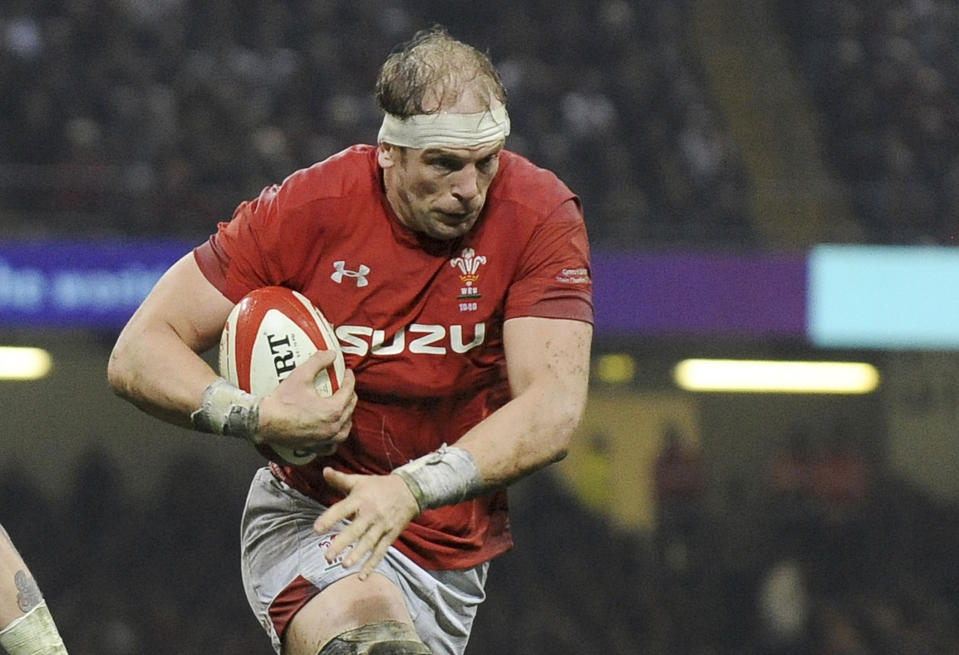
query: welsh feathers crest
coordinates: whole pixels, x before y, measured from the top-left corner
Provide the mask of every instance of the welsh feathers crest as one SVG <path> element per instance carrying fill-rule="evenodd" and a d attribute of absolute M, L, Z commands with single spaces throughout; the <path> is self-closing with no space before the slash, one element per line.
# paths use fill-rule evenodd
<path fill-rule="evenodd" d="M 451 266 L 459 268 L 463 274 L 460 278 L 465 281 L 476 281 L 478 278 L 477 272 L 480 266 L 487 262 L 487 258 L 483 255 L 477 256 L 473 248 L 464 248 L 459 257 L 452 258 L 450 261 Z"/>

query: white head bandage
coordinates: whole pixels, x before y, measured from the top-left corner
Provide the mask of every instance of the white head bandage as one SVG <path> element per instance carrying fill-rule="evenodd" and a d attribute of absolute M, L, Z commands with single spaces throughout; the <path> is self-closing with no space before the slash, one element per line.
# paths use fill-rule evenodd
<path fill-rule="evenodd" d="M 417 149 L 439 146 L 460 147 L 468 147 L 483 143 L 504 140 L 510 134 L 510 120 L 505 106 L 500 105 L 487 111 L 477 113 L 459 114 L 440 112 L 432 114 L 420 114 L 403 118 L 387 113 L 378 134 L 378 142 L 385 142 L 394 145 Z"/>

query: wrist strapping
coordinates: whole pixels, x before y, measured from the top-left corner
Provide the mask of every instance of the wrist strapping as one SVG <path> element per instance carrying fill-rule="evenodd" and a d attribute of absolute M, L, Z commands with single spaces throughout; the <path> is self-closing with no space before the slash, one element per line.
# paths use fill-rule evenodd
<path fill-rule="evenodd" d="M 240 389 L 221 377 L 212 382 L 204 391 L 201 407 L 191 414 L 191 420 L 195 429 L 204 432 L 233 436 L 253 441 L 259 426 L 259 408 L 260 398 Z"/>
<path fill-rule="evenodd" d="M 25 615 L 13 621 L 0 632 L 0 645 L 11 655 L 66 655 L 67 653 L 52 616 L 45 602 L 41 601 Z"/>
<path fill-rule="evenodd" d="M 467 450 L 461 448 L 444 445 L 437 450 L 410 462 L 392 471 L 402 478 L 415 498 L 421 512 L 429 509 L 456 504 L 473 497 L 483 489 L 483 480 L 475 460 Z"/>

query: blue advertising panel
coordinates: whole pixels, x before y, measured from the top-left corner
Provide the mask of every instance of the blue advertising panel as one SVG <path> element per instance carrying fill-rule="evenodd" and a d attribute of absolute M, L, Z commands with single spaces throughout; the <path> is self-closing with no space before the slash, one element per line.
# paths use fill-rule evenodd
<path fill-rule="evenodd" d="M 959 346 L 959 249 L 935 246 L 874 246 L 822 245 L 814 248 L 809 255 L 810 282 L 808 335 L 813 344 L 823 347 L 865 347 L 891 349 L 953 349 Z"/>
<path fill-rule="evenodd" d="M 0 327 L 30 327 L 35 326 L 117 328 L 122 326 L 168 267 L 191 248 L 191 244 L 155 241 L 134 242 L 74 241 L 25 241 L 21 242 L 0 242 Z"/>

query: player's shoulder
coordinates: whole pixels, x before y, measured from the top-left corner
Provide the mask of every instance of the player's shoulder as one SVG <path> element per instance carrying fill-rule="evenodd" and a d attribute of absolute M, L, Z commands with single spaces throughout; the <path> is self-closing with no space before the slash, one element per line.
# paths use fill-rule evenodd
<path fill-rule="evenodd" d="M 513 151 L 503 150 L 500 154 L 500 166 L 490 192 L 494 197 L 536 210 L 549 210 L 570 199 L 576 198 L 576 195 L 557 174 L 550 170 L 537 165 L 524 156 Z"/>
<path fill-rule="evenodd" d="M 376 147 L 371 145 L 360 144 L 349 147 L 319 162 L 290 174 L 279 187 L 287 206 L 295 206 L 321 200 L 364 196 L 369 194 L 377 183 Z"/>

